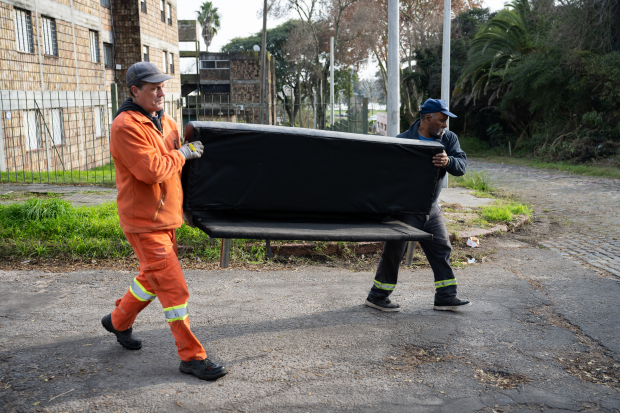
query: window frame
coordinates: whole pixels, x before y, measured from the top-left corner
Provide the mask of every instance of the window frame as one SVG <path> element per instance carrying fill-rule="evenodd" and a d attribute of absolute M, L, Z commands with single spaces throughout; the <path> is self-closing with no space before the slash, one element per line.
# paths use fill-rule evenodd
<path fill-rule="evenodd" d="M 46 16 L 41 16 L 42 30 L 43 47 L 44 55 L 59 57 L 58 51 L 57 32 L 56 22 L 54 18 Z"/>
<path fill-rule="evenodd" d="M 51 134 L 52 132 L 51 141 L 54 146 L 60 146 L 65 144 L 65 138 L 63 118 L 63 112 L 62 108 L 53 108 L 49 110 L 51 122 Z"/>
<path fill-rule="evenodd" d="M 171 3 L 167 3 L 167 11 L 168 15 L 167 19 L 168 25 L 172 25 L 172 7 Z"/>
<path fill-rule="evenodd" d="M 110 43 L 105 43 L 104 41 L 103 45 L 104 57 L 104 68 L 107 69 L 112 69 L 114 68 L 113 49 L 113 45 Z M 108 64 L 109 61 L 109 66 Z"/>
<path fill-rule="evenodd" d="M 174 70 L 175 69 L 174 62 L 174 54 L 172 53 L 171 52 L 169 57 L 170 61 L 170 74 L 174 74 L 175 73 Z"/>
<path fill-rule="evenodd" d="M 93 30 L 89 30 L 89 39 L 90 61 L 93 63 L 101 63 L 100 49 L 99 44 L 99 35 L 98 31 Z"/>
<path fill-rule="evenodd" d="M 106 136 L 106 131 L 104 113 L 104 106 L 100 106 L 96 105 L 98 106 L 93 106 L 93 132 L 94 138 L 101 138 Z"/>
<path fill-rule="evenodd" d="M 34 38 L 32 24 L 32 13 L 28 10 L 15 7 L 14 9 L 15 13 L 15 35 L 17 47 L 17 51 L 25 53 L 34 53 Z"/>
<path fill-rule="evenodd" d="M 141 11 L 145 13 L 147 13 L 147 9 L 146 0 L 141 0 Z"/>
<path fill-rule="evenodd" d="M 200 70 L 219 70 L 230 69 L 230 60 L 201 60 L 200 63 Z M 218 67 L 217 62 L 228 62 L 228 67 Z M 209 62 L 213 62 L 215 67 L 203 67 L 203 62 L 205 63 Z"/>
<path fill-rule="evenodd" d="M 143 45 L 142 47 L 143 61 L 146 62 L 150 62 L 150 51 L 149 46 Z"/>
<path fill-rule="evenodd" d="M 166 21 L 166 10 L 165 12 L 166 7 L 165 4 L 166 6 L 165 0 L 160 0 L 160 13 L 161 21 L 164 22 Z"/>
<path fill-rule="evenodd" d="M 162 72 L 167 74 L 168 72 L 168 52 L 165 50 L 162 51 L 163 62 L 162 60 L 163 65 L 163 69 Z"/>
<path fill-rule="evenodd" d="M 24 126 L 26 150 L 29 152 L 38 150 L 43 149 L 43 140 L 41 134 L 41 123 L 40 114 L 39 110 L 24 110 Z M 32 145 L 33 143 L 37 145 L 34 148 Z"/>

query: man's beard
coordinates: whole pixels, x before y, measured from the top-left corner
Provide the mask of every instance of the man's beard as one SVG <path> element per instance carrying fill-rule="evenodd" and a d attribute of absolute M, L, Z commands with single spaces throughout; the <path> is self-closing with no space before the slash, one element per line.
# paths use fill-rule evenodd
<path fill-rule="evenodd" d="M 431 135 L 436 138 L 440 138 L 445 134 L 446 130 L 446 128 L 441 128 L 439 131 Z"/>

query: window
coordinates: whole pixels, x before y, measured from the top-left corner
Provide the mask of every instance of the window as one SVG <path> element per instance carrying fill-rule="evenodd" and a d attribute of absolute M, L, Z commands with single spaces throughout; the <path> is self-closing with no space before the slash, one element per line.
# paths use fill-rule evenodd
<path fill-rule="evenodd" d="M 166 18 L 165 13 L 165 0 L 160 0 L 160 7 L 161 21 L 164 22 L 165 22 Z"/>
<path fill-rule="evenodd" d="M 27 151 L 35 150 L 43 147 L 42 146 L 40 118 L 38 111 L 34 110 L 25 111 L 25 127 L 26 145 Z"/>
<path fill-rule="evenodd" d="M 100 137 L 104 136 L 105 124 L 103 107 L 99 106 L 93 106 L 93 121 L 94 125 L 95 137 Z"/>
<path fill-rule="evenodd" d="M 31 16 L 30 12 L 22 9 L 15 8 L 16 18 L 16 32 L 17 50 L 23 52 L 30 53 L 34 53 L 33 39 L 32 22 Z"/>
<path fill-rule="evenodd" d="M 175 69 L 174 64 L 174 57 L 173 53 L 170 53 L 170 73 L 173 74 L 175 73 L 174 70 Z"/>
<path fill-rule="evenodd" d="M 89 30 L 90 53 L 90 56 L 91 62 L 100 63 L 99 39 L 99 36 L 97 31 Z"/>
<path fill-rule="evenodd" d="M 146 0 L 141 0 L 141 11 L 145 13 L 147 12 Z"/>
<path fill-rule="evenodd" d="M 148 62 L 149 62 L 149 47 L 147 46 L 143 46 L 143 61 Z"/>
<path fill-rule="evenodd" d="M 163 68 L 162 72 L 165 73 L 169 72 L 168 71 L 168 53 L 165 51 L 162 52 L 163 60 Z"/>
<path fill-rule="evenodd" d="M 200 61 L 201 65 L 200 68 L 203 69 L 220 69 L 229 68 L 230 66 L 229 61 L 225 61 L 203 60 L 204 61 Z"/>
<path fill-rule="evenodd" d="M 104 56 L 104 60 L 105 68 L 108 69 L 113 69 L 113 49 L 112 44 L 104 43 L 103 42 Z"/>
<path fill-rule="evenodd" d="M 63 124 L 62 109 L 59 108 L 50 110 L 51 118 L 51 123 L 50 128 L 52 135 L 52 143 L 56 146 L 61 145 L 65 143 L 64 129 Z"/>
<path fill-rule="evenodd" d="M 42 16 L 42 26 L 43 24 L 42 33 L 44 50 L 44 54 L 54 56 L 58 56 L 56 25 L 55 20 L 46 16 Z"/>
<path fill-rule="evenodd" d="M 100 0 L 100 5 L 107 8 L 110 8 L 110 0 Z"/>
<path fill-rule="evenodd" d="M 167 4 L 168 24 L 171 25 L 172 25 L 172 13 L 171 4 L 169 3 Z"/>

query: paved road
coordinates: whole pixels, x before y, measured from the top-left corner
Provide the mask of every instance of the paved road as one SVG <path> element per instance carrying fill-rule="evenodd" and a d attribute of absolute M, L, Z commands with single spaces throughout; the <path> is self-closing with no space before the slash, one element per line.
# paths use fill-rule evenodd
<path fill-rule="evenodd" d="M 431 311 L 433 287 L 430 270 L 403 271 L 394 298 L 404 307 L 404 312 L 385 314 L 361 305 L 373 279 L 373 273 L 311 267 L 288 271 L 187 271 L 192 327 L 212 358 L 229 367 L 231 374 L 213 384 L 179 373 L 175 347 L 157 300 L 141 314 L 135 326 L 136 334 L 146 341 L 141 351 L 125 351 L 100 326 L 99 319 L 111 310 L 115 299 L 125 292 L 133 274 L 107 270 L 53 274 L 40 272 L 0 272 L 0 411 L 19 412 L 101 411 L 106 412 L 185 411 L 269 411 L 281 412 L 330 411 L 458 412 L 589 411 L 613 412 L 620 410 L 620 336 L 617 304 L 620 286 L 614 279 L 601 277 L 552 251 L 506 238 L 496 238 L 498 252 L 490 263 L 457 270 L 461 294 L 475 303 L 460 315 Z"/>
<path fill-rule="evenodd" d="M 134 329 L 145 342 L 142 351 L 124 351 L 98 323 L 132 282 L 133 273 L 107 270 L 48 273 L 41 271 L 0 271 L 0 412 L 57 412 L 234 411 L 305 412 L 309 411 L 404 412 L 616 412 L 620 410 L 620 318 L 617 308 L 620 284 L 615 277 L 601 275 L 556 251 L 518 241 L 518 233 L 499 238 L 486 238 L 484 242 L 499 251 L 487 262 L 456 270 L 461 296 L 471 299 L 475 304 L 459 314 L 432 312 L 432 276 L 429 269 L 403 270 L 393 298 L 404 307 L 401 313 L 384 314 L 361 305 L 374 277 L 371 272 L 355 272 L 317 266 L 278 271 L 187 271 L 192 325 L 211 358 L 228 366 L 231 374 L 212 384 L 179 373 L 175 347 L 157 299 L 140 315 Z M 510 185 L 523 196 L 530 196 L 542 208 L 573 208 L 559 196 L 541 197 L 547 184 L 536 179 L 537 172 L 474 163 L 474 168 L 492 170 L 499 183 Z M 613 209 L 604 188 L 611 183 L 591 183 L 588 187 L 602 199 L 601 208 Z M 618 224 L 595 217 L 601 236 L 614 238 L 604 227 Z M 516 175 L 532 179 L 538 190 L 529 190 Z M 580 225 L 568 224 L 566 232 L 582 235 Z"/>
<path fill-rule="evenodd" d="M 614 179 L 578 176 L 520 166 L 488 163 L 479 161 L 471 161 L 470 166 L 471 170 L 486 171 L 498 186 L 507 189 L 542 209 L 541 213 L 551 216 L 559 224 L 548 239 L 541 240 L 543 244 L 569 258 L 583 262 L 620 277 L 620 179 Z"/>

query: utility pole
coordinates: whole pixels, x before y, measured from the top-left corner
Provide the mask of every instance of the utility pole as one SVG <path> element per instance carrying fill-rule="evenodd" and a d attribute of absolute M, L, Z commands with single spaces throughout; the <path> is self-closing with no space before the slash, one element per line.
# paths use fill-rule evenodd
<path fill-rule="evenodd" d="M 389 0 L 388 5 L 388 60 L 387 111 L 387 136 L 394 137 L 400 133 L 400 101 L 399 44 L 399 0 Z"/>
<path fill-rule="evenodd" d="M 262 45 L 261 48 L 261 70 L 260 93 L 260 123 L 264 125 L 264 111 L 266 96 L 267 87 L 266 86 L 267 66 L 266 51 L 266 33 L 267 11 L 267 0 L 264 0 L 263 19 Z M 268 115 L 267 117 L 267 124 L 268 122 Z"/>
<path fill-rule="evenodd" d="M 330 42 L 330 125 L 333 129 L 334 121 L 334 37 L 331 37 Z"/>
<path fill-rule="evenodd" d="M 445 101 L 449 109 L 450 97 L 450 45 L 451 23 L 451 0 L 444 0 L 444 10 L 443 33 L 442 62 L 441 85 L 441 99 Z M 446 174 L 443 180 L 443 187 L 448 188 L 448 174 Z M 447 123 L 449 128 L 449 120 L 448 118 Z"/>

